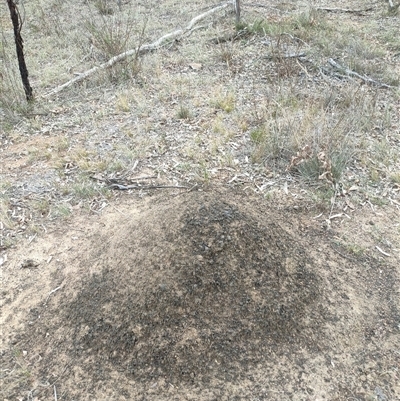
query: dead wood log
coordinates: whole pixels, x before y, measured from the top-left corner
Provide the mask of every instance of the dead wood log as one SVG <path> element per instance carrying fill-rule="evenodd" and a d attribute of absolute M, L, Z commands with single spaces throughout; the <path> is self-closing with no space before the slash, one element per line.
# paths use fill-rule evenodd
<path fill-rule="evenodd" d="M 68 87 L 84 80 L 90 76 L 100 71 L 111 67 L 117 63 L 122 61 L 130 57 L 156 50 L 176 39 L 190 33 L 198 22 L 219 11 L 231 5 L 233 3 L 228 2 L 211 9 L 193 18 L 185 28 L 176 30 L 161 37 L 151 44 L 142 45 L 134 49 L 129 50 L 114 57 L 100 65 L 92 68 L 80 74 L 76 77 L 48 92 L 45 96 L 46 97 L 56 94 Z"/>

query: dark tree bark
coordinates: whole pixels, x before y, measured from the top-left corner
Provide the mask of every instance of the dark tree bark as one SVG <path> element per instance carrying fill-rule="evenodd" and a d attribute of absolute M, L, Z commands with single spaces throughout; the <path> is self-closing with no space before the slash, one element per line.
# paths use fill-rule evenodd
<path fill-rule="evenodd" d="M 13 24 L 17 55 L 20 73 L 27 101 L 33 100 L 33 92 L 29 82 L 28 73 L 25 61 L 23 49 L 23 40 L 21 34 L 22 24 L 19 12 L 17 6 L 13 0 L 7 0 L 8 6 L 10 11 L 11 19 Z"/>
<path fill-rule="evenodd" d="M 240 22 L 240 17 L 241 11 L 240 4 L 240 0 L 234 0 L 234 7 L 236 15 L 236 23 L 239 24 Z"/>

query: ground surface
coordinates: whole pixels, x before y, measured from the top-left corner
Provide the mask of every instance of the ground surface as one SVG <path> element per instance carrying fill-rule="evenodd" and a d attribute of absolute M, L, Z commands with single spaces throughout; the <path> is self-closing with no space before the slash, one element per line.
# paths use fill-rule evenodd
<path fill-rule="evenodd" d="M 258 198 L 214 188 L 210 191 L 149 198 L 145 200 L 120 199 L 117 210 L 111 208 L 100 216 L 75 217 L 65 228 L 55 227 L 35 243 L 18 247 L 9 253 L 11 259 L 3 269 L 3 316 L 5 320 L 3 364 L 7 369 L 2 387 L 8 400 L 23 396 L 40 399 L 52 398 L 55 386 L 62 399 L 326 399 L 376 399 L 380 391 L 388 399 L 396 399 L 400 391 L 398 378 L 399 310 L 398 269 L 378 256 L 350 257 L 346 248 L 334 242 L 336 231 L 328 232 L 309 213 L 288 207 L 277 207 Z M 368 231 L 368 221 L 361 228 Z"/>
<path fill-rule="evenodd" d="M 0 15 L 3 39 L 0 103 L 1 137 L 1 395 L 4 400 L 364 400 L 392 401 L 400 399 L 400 187 L 399 16 L 384 1 L 365 6 L 364 2 L 244 2 L 242 13 L 245 29 L 239 38 L 233 27 L 234 16 L 224 11 L 202 20 L 198 29 L 158 50 L 94 76 L 55 95 L 46 96 L 54 88 L 82 72 L 139 43 L 150 43 L 212 7 L 212 2 L 172 2 L 122 3 L 123 17 L 113 2 L 86 2 L 79 10 L 74 2 L 26 2 L 25 45 L 37 101 L 28 108 L 24 105 L 10 52 L 13 34 L 3 4 Z M 330 58 L 365 77 L 363 81 L 331 67 Z M 317 10 L 322 7 L 342 8 L 335 11 Z M 342 9 L 365 10 L 349 14 Z"/>

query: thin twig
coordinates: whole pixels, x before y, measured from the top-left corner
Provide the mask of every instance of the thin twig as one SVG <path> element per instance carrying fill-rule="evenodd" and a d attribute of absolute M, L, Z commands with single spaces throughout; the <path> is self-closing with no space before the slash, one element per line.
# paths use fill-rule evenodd
<path fill-rule="evenodd" d="M 177 197 L 187 193 L 191 192 L 198 187 L 198 184 L 195 184 L 186 191 L 179 192 L 171 196 L 176 197 Z"/>
<path fill-rule="evenodd" d="M 280 35 L 285 35 L 290 37 L 293 41 L 300 42 L 309 47 L 311 46 L 306 42 L 298 37 L 286 32 L 284 32 Z"/>
<path fill-rule="evenodd" d="M 307 68 L 300 63 L 299 59 L 296 59 L 296 61 L 299 66 L 304 72 L 309 79 L 311 78 L 310 74 L 308 72 Z"/>
<path fill-rule="evenodd" d="M 380 247 L 376 246 L 376 248 L 379 252 L 388 257 L 392 256 L 388 253 L 382 250 Z"/>
<path fill-rule="evenodd" d="M 304 53 L 287 53 L 289 54 L 285 54 L 269 55 L 265 56 L 265 58 L 270 59 L 278 58 L 276 59 L 284 58 L 294 58 L 298 59 L 306 56 L 306 54 Z"/>
<path fill-rule="evenodd" d="M 159 177 L 156 175 L 152 175 L 154 176 L 147 176 L 135 177 L 129 178 L 129 181 L 134 182 L 138 182 L 142 180 L 144 180 L 155 179 Z M 111 178 L 106 181 L 112 182 L 117 180 L 118 179 Z"/>
<path fill-rule="evenodd" d="M 258 3 L 248 3 L 250 4 L 245 4 L 245 7 L 252 7 L 269 8 L 276 8 L 269 5 Z M 287 4 L 289 4 L 288 2 Z"/>
<path fill-rule="evenodd" d="M 116 211 L 122 215 L 125 215 L 123 212 L 116 207 L 114 205 L 110 204 L 111 208 L 112 206 Z"/>
<path fill-rule="evenodd" d="M 342 257 L 354 262 L 357 262 L 357 260 L 353 258 L 342 253 L 333 246 L 332 245 L 332 249 L 341 256 L 342 256 Z"/>
<path fill-rule="evenodd" d="M 40 386 L 46 388 L 46 389 L 52 386 L 55 388 L 55 384 L 60 380 L 65 372 L 68 368 L 74 361 L 75 360 L 73 360 L 66 364 L 66 365 L 63 371 L 62 372 L 52 383 L 44 385 L 38 384 L 40 385 L 30 391 L 30 395 L 31 394 L 35 393 L 35 397 L 38 397 L 36 396 L 44 391 L 37 388 Z"/>
<path fill-rule="evenodd" d="M 37 234 L 37 233 L 31 237 L 28 242 L 29 245 L 35 238 L 36 238 Z"/>
<path fill-rule="evenodd" d="M 50 295 L 54 293 L 63 287 L 62 285 L 56 288 L 51 291 L 50 292 L 47 297 L 45 303 L 46 305 L 48 300 L 49 299 Z"/>
<path fill-rule="evenodd" d="M 333 200 L 331 200 L 331 208 L 328 219 L 330 220 L 334 218 L 335 217 L 337 216 L 332 216 L 333 208 L 334 208 L 337 195 L 337 190 L 335 187 L 334 197 L 333 195 Z"/>

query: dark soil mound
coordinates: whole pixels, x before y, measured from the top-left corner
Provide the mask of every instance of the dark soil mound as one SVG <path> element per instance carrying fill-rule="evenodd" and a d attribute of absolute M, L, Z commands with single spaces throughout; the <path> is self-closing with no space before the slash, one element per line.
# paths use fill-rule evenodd
<path fill-rule="evenodd" d="M 85 279 L 75 299 L 60 309 L 69 327 L 73 343 L 70 353 L 85 365 L 89 363 L 98 379 L 104 379 L 108 366 L 134 376 L 138 381 L 162 377 L 171 383 L 198 380 L 208 382 L 213 376 L 228 381 L 234 380 L 251 365 L 255 366 L 268 357 L 268 349 L 286 344 L 308 345 L 307 330 L 311 328 L 316 331 L 318 318 L 319 279 L 311 270 L 311 262 L 294 239 L 273 222 L 265 211 L 250 212 L 224 201 L 196 193 L 170 207 L 162 207 L 151 219 L 148 215 L 112 241 L 119 244 L 118 252 L 112 253 L 113 245 L 98 250 L 102 272 Z M 139 227 L 142 234 L 137 238 Z"/>
<path fill-rule="evenodd" d="M 398 399 L 397 371 L 399 335 L 398 268 L 366 256 L 357 260 L 333 242 L 326 230 L 313 228 L 302 231 L 300 223 L 310 221 L 310 215 L 303 216 L 296 210 L 271 209 L 258 198 L 252 199 L 234 191 L 214 188 L 211 193 L 193 192 L 174 197 L 154 197 L 147 201 L 122 203 L 116 212 L 106 213 L 87 233 L 80 225 L 55 236 L 51 253 L 56 259 L 49 268 L 49 252 L 44 248 L 40 266 L 22 272 L 30 282 L 32 296 L 38 301 L 19 306 L 27 311 L 25 327 L 16 327 L 10 341 L 10 348 L 0 353 L 1 363 L 10 374 L 4 380 L 5 399 L 41 400 L 53 399 L 56 391 L 60 400 L 235 400 L 330 399 L 335 400 L 384 398 L 388 400 Z M 64 253 L 55 246 L 65 237 Z"/>

